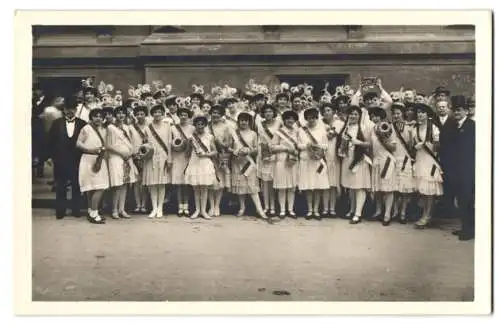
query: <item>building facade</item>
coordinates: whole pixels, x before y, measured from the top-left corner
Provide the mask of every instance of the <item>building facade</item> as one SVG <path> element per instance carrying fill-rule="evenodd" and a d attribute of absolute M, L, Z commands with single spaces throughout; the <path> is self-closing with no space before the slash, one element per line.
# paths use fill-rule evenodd
<path fill-rule="evenodd" d="M 271 83 L 286 81 L 292 84 L 306 82 L 315 86 L 318 92 L 327 81 L 332 85 L 349 84 L 355 88 L 363 77 L 380 76 L 385 89 L 391 91 L 406 87 L 429 94 L 438 86 L 446 86 L 454 94 L 474 95 L 475 82 L 475 47 L 474 26 L 459 25 L 447 26 L 356 26 L 33 26 L 33 81 L 39 82 L 44 88 L 61 93 L 73 92 L 84 77 L 91 76 L 98 82 L 103 80 L 126 92 L 128 86 L 159 80 L 171 84 L 176 92 L 188 94 L 192 84 L 204 84 L 206 88 L 215 85 L 229 84 L 234 87 L 242 87 L 251 77 L 258 82 Z"/>

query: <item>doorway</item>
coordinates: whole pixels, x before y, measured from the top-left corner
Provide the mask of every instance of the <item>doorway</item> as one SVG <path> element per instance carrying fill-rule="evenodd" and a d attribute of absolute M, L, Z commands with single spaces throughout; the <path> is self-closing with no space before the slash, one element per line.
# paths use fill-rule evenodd
<path fill-rule="evenodd" d="M 87 76 L 80 77 L 39 77 L 38 82 L 47 97 L 51 100 L 57 96 L 62 96 L 67 98 L 76 94 L 81 88 L 82 82 Z"/>
<path fill-rule="evenodd" d="M 329 83 L 328 90 L 332 96 L 333 95 L 337 86 L 344 85 L 349 82 L 349 74 L 329 74 L 327 75 L 278 75 L 280 82 L 285 82 L 292 86 L 306 83 L 314 87 L 312 91 L 314 98 L 319 98 L 324 87 L 327 82 Z"/>

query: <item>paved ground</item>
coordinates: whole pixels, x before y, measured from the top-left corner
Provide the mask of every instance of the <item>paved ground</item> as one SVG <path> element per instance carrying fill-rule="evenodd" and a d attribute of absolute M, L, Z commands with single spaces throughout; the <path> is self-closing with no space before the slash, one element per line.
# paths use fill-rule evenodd
<path fill-rule="evenodd" d="M 469 301 L 473 299 L 473 241 L 459 242 L 450 232 L 452 225 L 442 225 L 440 229 L 414 230 L 411 225 L 394 224 L 386 228 L 375 222 L 364 222 L 358 225 L 350 225 L 344 220 L 309 221 L 288 219 L 273 225 L 248 217 L 223 216 L 212 221 L 202 220 L 192 221 L 171 216 L 163 220 L 149 220 L 142 216 L 135 216 L 130 220 L 108 220 L 107 225 L 92 225 L 83 218 L 68 217 L 57 221 L 50 210 L 34 209 L 33 214 L 33 301 L 104 301 L 186 301 L 209 300 L 273 301 L 277 300 L 324 301 Z"/>

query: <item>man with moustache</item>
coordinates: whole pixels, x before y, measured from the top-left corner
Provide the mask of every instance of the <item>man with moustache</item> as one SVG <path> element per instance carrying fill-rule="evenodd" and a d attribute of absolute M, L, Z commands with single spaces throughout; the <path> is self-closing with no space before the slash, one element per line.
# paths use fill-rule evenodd
<path fill-rule="evenodd" d="M 49 132 L 48 143 L 48 148 L 54 167 L 54 177 L 56 185 L 56 218 L 61 219 L 66 216 L 67 184 L 70 181 L 72 190 L 71 197 L 71 206 L 73 216 L 80 217 L 80 199 L 81 195 L 79 186 L 78 171 L 81 154 L 81 151 L 76 146 L 77 139 L 82 128 L 86 125 L 85 121 L 75 116 L 76 112 L 76 98 L 71 98 L 63 104 L 63 109 L 64 117 L 58 118 L 53 122 Z"/>
<path fill-rule="evenodd" d="M 449 152 L 450 160 L 456 162 L 449 166 L 446 172 L 453 198 L 456 198 L 458 208 L 458 212 L 461 222 L 461 229 L 453 232 L 453 234 L 459 236 L 459 240 L 466 241 L 474 238 L 475 234 L 475 122 L 468 117 L 469 109 L 464 96 L 452 96 L 451 98 L 453 115 L 454 121 L 449 143 L 454 149 Z"/>

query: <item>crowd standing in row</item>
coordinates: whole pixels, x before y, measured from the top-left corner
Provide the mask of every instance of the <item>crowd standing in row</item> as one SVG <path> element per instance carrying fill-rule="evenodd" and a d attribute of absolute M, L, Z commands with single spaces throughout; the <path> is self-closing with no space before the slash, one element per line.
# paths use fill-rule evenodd
<path fill-rule="evenodd" d="M 162 218 L 165 198 L 172 191 L 177 194 L 178 216 L 211 219 L 220 215 L 221 200 L 225 193 L 239 204 L 238 217 L 246 214 L 245 197 L 249 196 L 259 217 L 268 220 L 287 217 L 296 218 L 295 203 L 297 193 L 305 194 L 307 204 L 306 219 L 319 219 L 337 216 L 337 200 L 346 192 L 348 211 L 344 216 L 353 224 L 361 222 L 363 209 L 368 196 L 374 203 L 374 217 L 387 226 L 395 219 L 406 224 L 409 199 L 417 192 L 422 206 L 422 215 L 415 225 L 418 229 L 429 226 L 436 197 L 447 207 L 457 205 L 463 228 L 455 233 L 462 241 L 474 238 L 474 201 L 475 147 L 474 100 L 460 95 L 452 96 L 444 87 L 438 87 L 430 97 L 409 89 L 388 93 L 378 78 L 372 85 L 362 84 L 355 90 L 346 85 L 328 89 L 328 83 L 315 99 L 312 86 L 306 84 L 291 86 L 285 83 L 271 87 L 250 80 L 243 90 L 228 86 L 211 88 L 207 93 L 202 85 L 193 85 L 193 92 L 188 96 L 173 94 L 172 87 L 161 82 L 130 87 L 127 100 L 111 85 L 101 82 L 96 88 L 90 79 L 85 79 L 79 96 L 67 98 L 56 97 L 51 105 L 38 112 L 43 118 L 45 130 L 33 128 L 35 167 L 49 157 L 53 161 L 57 202 L 56 215 L 61 218 L 65 216 L 67 183 L 71 184 L 73 214 L 79 215 L 78 198 L 84 193 L 88 203 L 88 221 L 102 225 L 106 221 L 99 211 L 104 195 L 109 192 L 113 219 L 130 218 L 126 210 L 127 191 L 134 191 L 135 213 L 149 213 L 148 218 Z M 45 144 L 46 154 L 38 152 L 43 145 L 35 141 L 47 133 Z M 34 107 L 43 107 L 40 94 L 34 94 Z M 190 200 L 194 200 L 194 212 L 190 210 Z M 147 198 L 152 210 L 146 211 Z"/>

